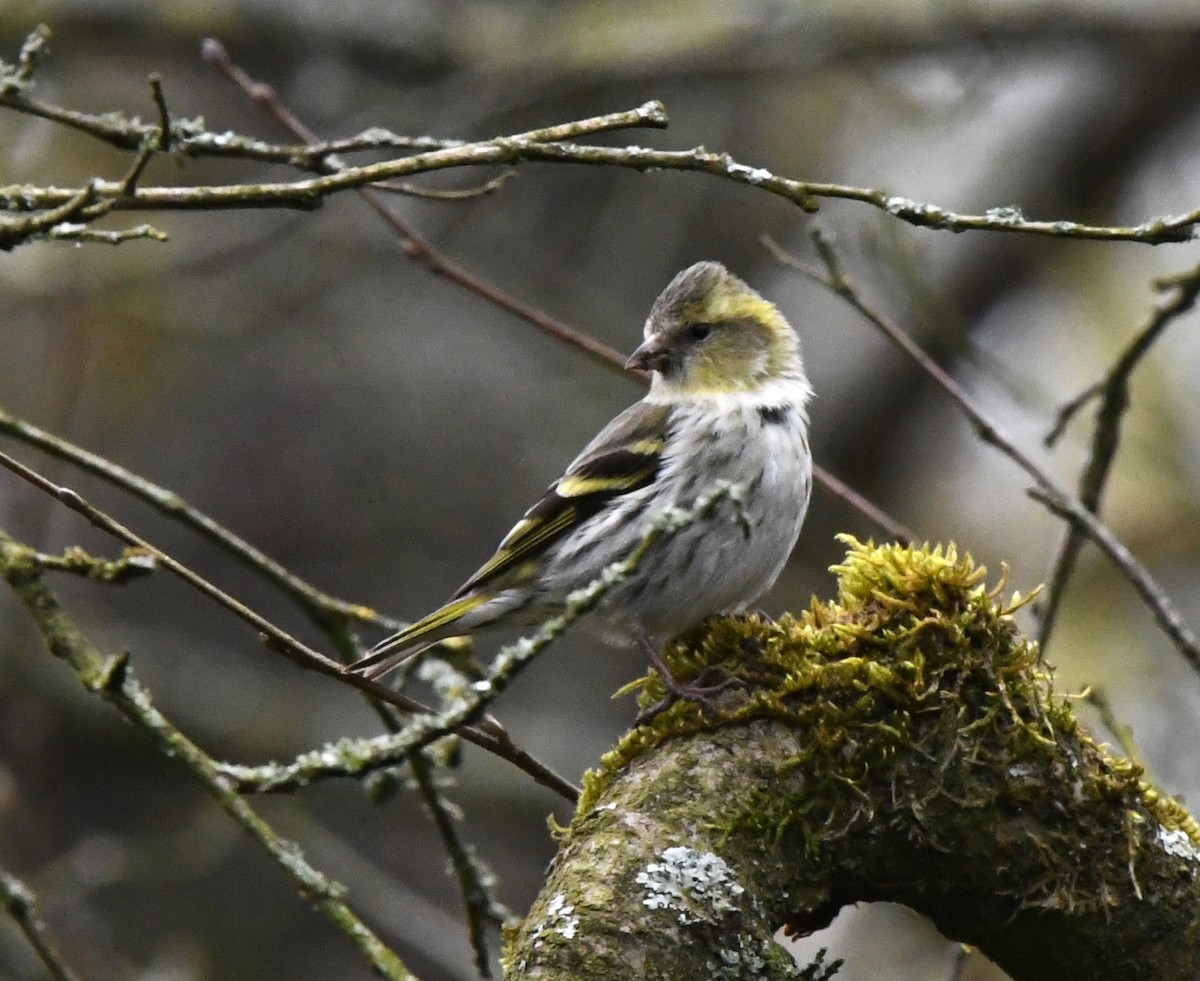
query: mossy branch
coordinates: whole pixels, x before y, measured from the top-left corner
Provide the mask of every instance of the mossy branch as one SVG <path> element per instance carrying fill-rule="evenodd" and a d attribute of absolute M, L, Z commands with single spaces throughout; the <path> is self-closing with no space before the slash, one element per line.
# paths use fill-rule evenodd
<path fill-rule="evenodd" d="M 717 664 L 748 682 L 723 696 L 718 719 L 683 703 L 626 737 L 590 778 L 552 873 L 508 953 L 509 978 L 772 978 L 788 976 L 790 956 L 770 938 L 782 924 L 801 934 L 825 926 L 842 906 L 861 901 L 898 901 L 929 917 L 947 936 L 979 947 L 1015 979 L 1123 979 L 1196 977 L 1200 971 L 1200 829 L 1182 807 L 1145 784 L 1139 766 L 1117 758 L 1087 735 L 1037 664 L 1037 646 L 1019 634 L 1009 605 L 983 584 L 984 571 L 949 550 L 876 547 L 851 541 L 836 602 L 815 604 L 802 618 L 770 623 L 754 618 L 716 620 L 668 652 L 668 664 L 682 679 Z M 656 696 L 657 679 L 650 677 L 646 698 Z"/>

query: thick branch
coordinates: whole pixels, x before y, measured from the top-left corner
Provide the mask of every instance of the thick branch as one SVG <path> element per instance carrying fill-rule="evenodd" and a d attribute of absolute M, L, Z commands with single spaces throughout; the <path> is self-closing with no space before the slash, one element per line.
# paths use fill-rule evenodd
<path fill-rule="evenodd" d="M 508 955 L 510 978 L 787 977 L 785 954 L 770 939 L 780 925 L 805 933 L 823 927 L 843 905 L 864 901 L 898 901 L 928 916 L 947 936 L 976 945 L 1016 979 L 1124 979 L 1196 977 L 1200 969 L 1200 832 L 1186 812 L 1142 783 L 1138 766 L 1114 758 L 1084 732 L 1036 665 L 1035 646 L 1017 633 L 1010 612 L 980 585 L 982 572 L 953 554 L 855 544 L 842 568 L 838 603 L 817 606 L 799 622 L 720 621 L 672 653 L 671 666 L 682 677 L 717 663 L 746 680 L 748 687 L 726 694 L 720 721 L 706 720 L 695 706 L 681 704 L 626 739 L 591 780 L 550 877 Z"/>

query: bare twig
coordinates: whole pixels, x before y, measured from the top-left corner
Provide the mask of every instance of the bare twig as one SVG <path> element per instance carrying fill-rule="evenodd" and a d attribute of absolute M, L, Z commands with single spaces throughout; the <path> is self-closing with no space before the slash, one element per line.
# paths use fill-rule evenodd
<path fill-rule="evenodd" d="M 1079 528 L 1081 533 L 1097 545 L 1130 582 L 1145 602 L 1158 624 L 1195 671 L 1200 672 L 1200 641 L 1183 619 L 1159 584 L 1114 534 L 1076 501 L 1066 496 L 1059 489 L 1041 486 L 1028 489 L 1027 493 L 1064 519 Z"/>
<path fill-rule="evenodd" d="M 190 504 L 179 495 L 112 462 L 0 409 L 0 431 L 98 477 L 148 503 L 161 513 L 195 531 L 273 584 L 294 600 L 318 627 L 327 630 L 333 620 L 351 620 L 374 624 L 390 630 L 399 629 L 403 624 L 368 607 L 343 601 L 326 594 L 292 573 L 270 557 Z"/>
<path fill-rule="evenodd" d="M 813 232 L 814 245 L 825 267 L 824 274 L 776 247 L 773 251 L 781 262 L 825 286 L 844 300 L 879 330 L 948 394 L 968 420 L 978 437 L 1017 464 L 1036 484 L 1028 493 L 1056 514 L 1072 523 L 1088 538 L 1098 545 L 1142 597 L 1162 629 L 1193 668 L 1200 672 L 1200 642 L 1183 620 L 1168 596 L 1145 568 L 1095 515 L 1061 488 L 980 409 L 962 387 L 921 349 L 895 322 L 868 304 L 844 270 L 831 240 L 821 229 Z"/>
<path fill-rule="evenodd" d="M 39 912 L 34 894 L 23 882 L 6 871 L 0 869 L 0 899 L 3 903 L 6 911 L 26 938 L 51 977 L 55 981 L 79 981 L 79 977 L 67 964 L 55 940 Z"/>
<path fill-rule="evenodd" d="M 356 944 L 381 976 L 398 981 L 411 981 L 413 976 L 399 959 L 363 922 L 345 901 L 345 889 L 308 863 L 295 843 L 281 837 L 221 775 L 212 759 L 168 720 L 154 705 L 150 695 L 137 681 L 125 655 L 104 657 L 80 632 L 42 580 L 40 570 L 28 558 L 29 550 L 0 534 L 0 571 L 29 611 L 52 654 L 68 663 L 88 690 L 105 699 L 153 740 L 163 755 L 180 761 L 226 812 L 266 851 L 273 861 L 292 879 L 298 890 Z"/>
<path fill-rule="evenodd" d="M 72 573 L 93 580 L 117 584 L 122 584 L 149 574 L 156 568 L 157 562 L 154 555 L 135 548 L 126 549 L 121 558 L 116 560 L 105 560 L 90 555 L 80 547 L 70 547 L 60 556 L 37 553 L 31 559 L 44 569 Z"/>
<path fill-rule="evenodd" d="M 1146 323 L 1135 335 L 1104 377 L 1061 408 L 1054 427 L 1045 440 L 1051 446 L 1061 435 L 1074 414 L 1093 398 L 1099 398 L 1088 458 L 1079 483 L 1079 501 L 1089 512 L 1097 513 L 1119 444 L 1122 420 L 1129 403 L 1129 381 L 1137 365 L 1168 325 L 1193 308 L 1200 291 L 1200 269 L 1200 264 L 1185 273 L 1156 281 L 1156 288 L 1171 292 L 1166 301 L 1154 307 Z M 1041 614 L 1039 642 L 1044 651 L 1057 620 L 1066 586 L 1074 570 L 1083 542 L 1082 534 L 1074 523 L 1069 523 L 1058 550 Z"/>
<path fill-rule="evenodd" d="M 468 932 L 477 970 L 481 978 L 490 979 L 493 975 L 487 940 L 488 923 L 500 927 L 511 919 L 511 915 L 499 902 L 493 892 L 494 878 L 489 870 L 482 864 L 473 848 L 459 836 L 454 809 L 444 798 L 437 784 L 434 764 L 425 753 L 415 753 L 410 759 L 410 765 L 417 788 L 442 841 L 462 897 Z"/>
<path fill-rule="evenodd" d="M 50 36 L 49 28 L 43 23 L 27 36 L 20 50 L 16 66 L 11 66 L 0 60 L 0 97 L 7 95 L 11 92 L 23 90 L 31 84 L 33 75 L 39 60 L 45 52 Z"/>
<path fill-rule="evenodd" d="M 428 269 L 489 302 L 516 315 L 545 333 L 569 344 L 607 365 L 644 379 L 645 373 L 624 368 L 624 359 L 613 349 L 565 323 L 518 299 L 476 276 L 438 250 L 408 222 L 399 216 L 375 189 L 359 188 L 360 193 L 376 213 L 402 238 L 405 254 L 425 265 Z M 254 81 L 244 69 L 233 63 L 223 45 L 209 38 L 204 45 L 204 56 L 222 75 L 233 83 L 291 134 L 310 144 L 317 144 L 318 138 L 282 101 L 273 87 L 265 83 Z M 643 119 L 649 119 L 651 125 L 665 125 L 666 118 L 659 103 L 648 103 L 631 114 L 615 114 L 582 122 L 592 132 L 643 124 Z M 326 168 L 333 168 L 339 161 L 329 161 Z"/>
<path fill-rule="evenodd" d="M 915 226 L 955 231 L 975 230 L 1154 244 L 1191 240 L 1200 221 L 1200 208 L 1178 215 L 1159 216 L 1131 226 L 1098 226 L 1064 220 L 1027 220 L 1015 206 L 997 206 L 977 215 L 958 213 L 933 204 L 917 202 L 883 189 L 791 179 L 701 147 L 675 152 L 633 146 L 618 148 L 564 142 L 592 134 L 635 126 L 666 126 L 666 115 L 659 103 L 649 103 L 639 109 L 475 143 L 399 137 L 378 129 L 339 143 L 317 143 L 303 148 L 274 146 L 232 133 L 209 134 L 199 119 L 171 123 L 172 148 L 183 153 L 207 153 L 283 162 L 328 172 L 320 178 L 296 182 L 143 189 L 111 205 L 118 209 L 286 207 L 313 208 L 326 196 L 343 190 L 443 168 L 536 161 L 697 172 L 764 190 L 811 212 L 822 198 L 859 201 Z M 30 100 L 20 90 L 24 84 L 17 72 L 0 79 L 0 105 L 74 127 L 127 150 L 145 146 L 147 135 L 161 136 L 164 127 L 126 121 L 117 114 L 87 115 Z M 284 109 L 270 87 L 257 83 L 230 60 L 222 44 L 210 38 L 203 46 L 204 57 L 290 128 L 299 122 Z M 68 188 L 0 187 L 0 206 L 15 212 L 57 207 L 79 192 Z M 421 151 L 411 156 L 359 167 L 329 166 L 335 154 L 374 147 L 411 148 Z M 98 181 L 95 192 L 104 201 L 116 194 L 112 183 Z"/>
<path fill-rule="evenodd" d="M 906 526 L 863 495 L 827 470 L 814 462 L 813 469 L 815 479 L 833 496 L 842 500 L 885 531 L 890 537 L 902 544 L 910 544 L 917 540 L 916 534 Z"/>
<path fill-rule="evenodd" d="M 579 124 L 563 124 L 558 127 L 420 153 L 406 157 L 338 170 L 325 175 L 296 181 L 141 188 L 112 202 L 114 210 L 219 210 L 257 208 L 315 209 L 332 194 L 400 177 L 446 169 L 500 164 L 512 165 L 527 161 L 566 162 L 639 170 L 676 170 L 702 173 L 766 191 L 810 212 L 818 198 L 847 199 L 871 205 L 909 224 L 938 230 L 1007 232 L 1068 239 L 1161 244 L 1191 241 L 1200 219 L 1200 208 L 1178 215 L 1161 215 L 1131 226 L 1098 226 L 1064 220 L 1038 221 L 1014 217 L 1002 207 L 977 215 L 963 214 L 889 194 L 886 190 L 784 178 L 764 169 L 743 164 L 727 154 L 705 150 L 661 151 L 638 147 L 620 148 L 545 142 L 559 131 Z M 23 211 L 55 207 L 81 193 L 78 189 L 25 185 L 0 188 L 0 208 Z M 117 197 L 120 188 L 111 182 L 96 181 L 95 193 L 104 202 Z"/>
<path fill-rule="evenodd" d="M 373 190 L 380 192 L 391 192 L 438 201 L 462 202 L 489 195 L 500 189 L 517 175 L 516 170 L 507 170 L 478 186 L 459 189 L 440 189 L 425 187 L 406 182 L 380 182 L 372 186 Z"/>
<path fill-rule="evenodd" d="M 267 648 L 282 654 L 298 666 L 337 679 L 401 710 L 436 719 L 442 718 L 426 705 L 388 687 L 348 671 L 338 662 L 304 644 L 110 516 L 90 504 L 70 488 L 60 486 L 1 451 L 0 464 L 83 516 L 91 523 L 122 541 L 151 555 L 160 565 L 258 630 Z M 578 789 L 516 745 L 496 720 L 488 717 L 482 729 L 468 723 L 483 712 L 482 702 L 474 715 L 457 720 L 450 731 L 512 763 L 542 784 L 570 800 L 577 799 Z"/>
<path fill-rule="evenodd" d="M 270 646 L 297 662 L 332 676 L 341 676 L 343 672 L 339 663 L 312 649 L 241 603 L 104 512 L 93 506 L 72 489 L 54 483 L 6 453 L 0 452 L 0 464 L 53 497 L 70 509 L 86 518 L 90 523 L 129 545 L 152 555 L 160 565 L 261 632 Z"/>

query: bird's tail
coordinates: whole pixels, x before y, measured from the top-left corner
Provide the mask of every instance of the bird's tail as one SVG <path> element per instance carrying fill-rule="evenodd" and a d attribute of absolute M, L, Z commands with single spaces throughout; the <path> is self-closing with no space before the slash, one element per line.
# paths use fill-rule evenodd
<path fill-rule="evenodd" d="M 458 635 L 454 628 L 458 620 L 486 602 L 487 596 L 469 595 L 451 601 L 422 619 L 388 637 L 373 648 L 366 656 L 350 665 L 350 670 L 360 674 L 372 680 L 378 680 L 404 662 L 439 642 Z"/>

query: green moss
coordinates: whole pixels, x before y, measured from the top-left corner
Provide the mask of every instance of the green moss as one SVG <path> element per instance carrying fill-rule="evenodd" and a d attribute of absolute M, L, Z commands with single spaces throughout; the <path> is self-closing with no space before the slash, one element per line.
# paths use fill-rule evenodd
<path fill-rule="evenodd" d="M 692 702 L 677 702 L 650 722 L 629 732 L 586 778 L 575 822 L 587 816 L 611 782 L 635 759 L 665 741 L 696 732 L 761 719 L 782 720 L 805 731 L 804 751 L 788 764 L 804 770 L 803 799 L 780 800 L 775 789 L 748 803 L 730 834 L 751 829 L 775 839 L 792 832 L 802 835 L 807 852 L 817 853 L 830 830 L 825 822 L 850 796 L 862 799 L 862 819 L 910 777 L 915 788 L 942 759 L 968 753 L 975 767 L 947 769 L 952 785 L 938 788 L 961 806 L 995 804 L 1018 807 L 1043 795 L 1045 774 L 1062 765 L 1088 764 L 1089 779 L 1083 792 L 1098 800 L 1139 800 L 1142 819 L 1182 831 L 1200 848 L 1200 829 L 1180 805 L 1147 787 L 1136 764 L 1114 758 L 1080 728 L 1066 700 L 1052 696 L 1050 676 L 1038 663 L 1036 645 L 1019 634 L 1012 615 L 1025 601 L 1018 594 L 1004 602 L 1005 577 L 990 591 L 984 583 L 986 570 L 950 546 L 932 548 L 866 544 L 844 535 L 848 550 L 844 562 L 833 568 L 839 579 L 836 599 L 774 622 L 756 615 L 715 618 L 668 646 L 663 658 L 677 679 L 686 682 L 716 668 L 742 681 L 706 708 Z M 639 682 L 643 707 L 666 696 L 661 680 L 652 672 Z M 885 773 L 891 787 L 873 785 Z"/>

